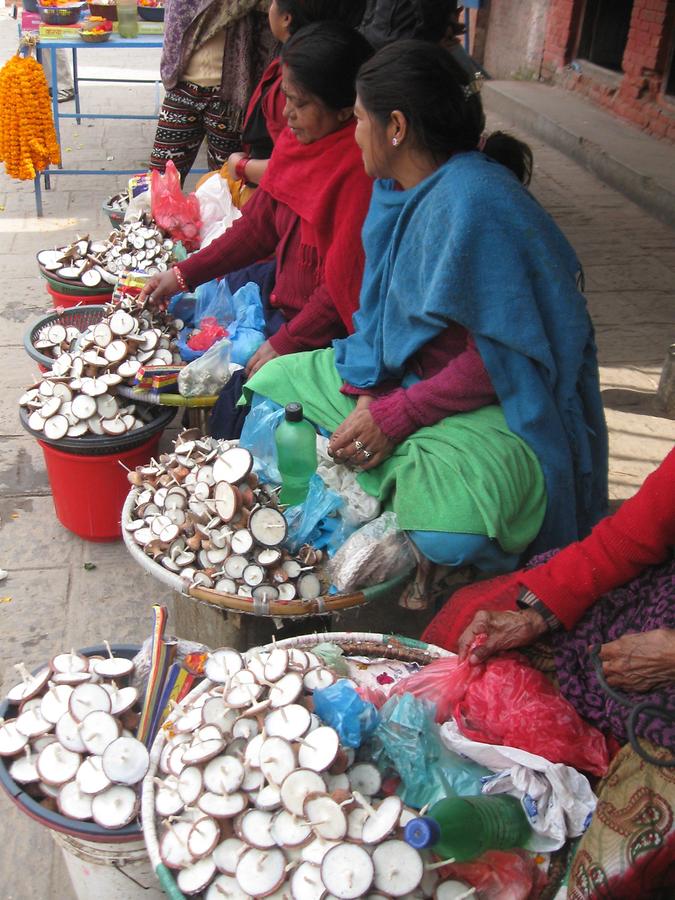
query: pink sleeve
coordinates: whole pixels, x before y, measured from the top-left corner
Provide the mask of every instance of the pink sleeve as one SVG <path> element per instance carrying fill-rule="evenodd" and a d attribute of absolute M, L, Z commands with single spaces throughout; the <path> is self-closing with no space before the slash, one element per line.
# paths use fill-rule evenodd
<path fill-rule="evenodd" d="M 452 414 L 473 410 L 495 402 L 496 396 L 488 374 L 473 339 L 468 337 L 465 349 L 451 358 L 443 368 L 435 374 L 420 381 L 408 388 L 399 388 L 375 400 L 368 408 L 379 428 L 392 440 L 398 444 L 421 427 L 430 426 Z"/>

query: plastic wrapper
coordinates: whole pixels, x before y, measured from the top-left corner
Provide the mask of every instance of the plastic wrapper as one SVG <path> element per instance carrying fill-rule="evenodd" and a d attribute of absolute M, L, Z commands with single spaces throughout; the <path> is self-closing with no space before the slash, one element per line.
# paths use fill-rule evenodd
<path fill-rule="evenodd" d="M 338 733 L 341 743 L 349 748 L 357 748 L 372 735 L 379 722 L 378 712 L 372 704 L 365 702 L 347 680 L 341 679 L 328 687 L 315 691 L 313 695 L 314 711 L 325 724 L 330 726 Z"/>
<path fill-rule="evenodd" d="M 148 637 L 144 642 L 141 648 L 134 658 L 134 670 L 131 683 L 139 692 L 139 696 L 143 697 L 146 692 L 152 657 L 152 637 Z M 202 654 L 210 652 L 205 644 L 179 639 L 177 643 L 175 662 L 183 662 L 191 654 Z"/>
<path fill-rule="evenodd" d="M 480 900 L 532 900 L 540 895 L 548 880 L 546 874 L 538 867 L 534 858 L 526 853 L 517 849 L 512 851 L 489 850 L 476 860 L 460 863 L 454 863 L 442 868 L 443 879 L 457 879 L 474 887 Z"/>
<path fill-rule="evenodd" d="M 175 240 L 181 240 L 188 250 L 195 250 L 199 248 L 200 240 L 201 218 L 199 201 L 195 194 L 184 195 L 181 189 L 179 174 L 173 162 L 168 160 L 164 174 L 156 170 L 151 172 L 151 207 L 153 220 Z"/>
<path fill-rule="evenodd" d="M 313 648 L 313 652 L 322 660 L 323 664 L 329 668 L 337 675 L 349 675 L 349 668 L 344 656 L 344 652 L 340 646 L 332 642 L 324 642 L 317 645 Z"/>
<path fill-rule="evenodd" d="M 221 177 L 219 173 L 215 173 L 205 179 L 195 192 L 199 202 L 201 221 L 201 240 L 200 249 L 204 248 L 228 229 L 236 219 L 241 218 L 241 212 L 234 205 L 227 181 Z"/>
<path fill-rule="evenodd" d="M 327 454 L 328 438 L 319 436 L 317 440 L 317 451 L 319 462 L 317 473 L 328 487 L 341 496 L 344 501 L 342 513 L 345 522 L 355 528 L 374 519 L 380 514 L 381 506 L 378 500 L 365 492 L 358 482 L 356 472 L 342 464 L 338 464 Z"/>
<path fill-rule="evenodd" d="M 410 541 L 405 533 L 399 530 L 395 512 L 387 512 L 363 526 L 351 535 L 335 554 L 330 565 L 330 576 L 337 589 L 344 591 L 355 590 L 381 583 L 413 570 L 417 562 Z"/>
<path fill-rule="evenodd" d="M 405 803 L 418 809 L 428 803 L 432 804 L 449 796 L 478 796 L 481 792 L 482 778 L 491 776 L 490 770 L 454 754 L 443 745 L 438 727 L 434 721 L 434 705 L 407 694 L 401 697 L 391 697 L 379 711 L 380 722 L 374 733 L 373 744 L 374 757 L 380 769 L 385 772 L 390 767 L 397 772 L 401 780 L 398 792 Z"/>
<path fill-rule="evenodd" d="M 251 357 L 265 340 L 266 335 L 264 314 L 259 286 L 253 282 L 249 282 L 238 289 L 232 297 L 233 314 L 231 323 L 228 327 L 230 338 L 232 342 L 232 361 L 242 366 L 246 365 Z"/>
<path fill-rule="evenodd" d="M 227 382 L 231 375 L 230 359 L 231 345 L 229 339 L 222 339 L 208 350 L 196 360 L 190 363 L 179 372 L 178 381 L 178 390 L 182 396 L 191 397 L 217 394 Z"/>

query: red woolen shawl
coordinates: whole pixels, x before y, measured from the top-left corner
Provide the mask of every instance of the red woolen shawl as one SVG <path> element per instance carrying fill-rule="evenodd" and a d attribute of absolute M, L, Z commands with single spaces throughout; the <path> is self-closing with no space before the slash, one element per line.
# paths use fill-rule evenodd
<path fill-rule="evenodd" d="M 352 316 L 358 307 L 364 261 L 361 231 L 370 200 L 372 181 L 364 171 L 361 153 L 354 139 L 355 122 L 351 120 L 347 125 L 311 144 L 300 144 L 289 128 L 284 129 L 275 145 L 271 159 L 260 186 L 276 200 L 285 204 L 301 218 L 301 242 L 316 248 L 323 262 L 326 287 L 349 333 L 353 333 Z"/>

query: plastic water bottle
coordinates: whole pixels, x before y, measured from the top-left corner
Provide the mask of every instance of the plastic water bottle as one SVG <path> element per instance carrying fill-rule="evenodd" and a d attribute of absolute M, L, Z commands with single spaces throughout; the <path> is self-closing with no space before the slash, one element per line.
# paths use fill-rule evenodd
<path fill-rule="evenodd" d="M 117 13 L 118 19 L 118 30 L 120 37 L 127 38 L 134 38 L 138 36 L 139 30 L 137 7 L 136 0 L 116 0 Z"/>
<path fill-rule="evenodd" d="M 282 481 L 280 499 L 283 504 L 296 505 L 305 501 L 308 492 L 310 480 L 317 468 L 316 433 L 313 425 L 303 417 L 303 409 L 301 403 L 289 403 L 285 408 L 285 416 L 277 427 L 275 434 L 278 465 Z"/>
<path fill-rule="evenodd" d="M 490 795 L 490 796 L 446 798 L 433 805 L 427 815 L 413 819 L 405 826 L 404 839 L 412 846 L 418 849 L 430 848 L 443 859 L 454 859 L 459 862 L 476 858 L 492 848 L 502 850 L 524 846 L 531 832 L 528 820 L 519 800 L 509 795 Z"/>

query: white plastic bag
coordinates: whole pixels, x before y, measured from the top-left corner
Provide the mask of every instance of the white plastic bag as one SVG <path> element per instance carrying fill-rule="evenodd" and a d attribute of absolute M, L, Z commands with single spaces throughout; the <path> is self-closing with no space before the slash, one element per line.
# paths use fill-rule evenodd
<path fill-rule="evenodd" d="M 219 173 L 216 172 L 203 182 L 196 191 L 196 195 L 199 201 L 202 224 L 200 249 L 206 247 L 216 238 L 226 231 L 241 215 L 241 211 L 234 206 L 227 181 L 221 177 Z"/>
<path fill-rule="evenodd" d="M 197 359 L 190 363 L 181 370 L 178 377 L 178 388 L 181 395 L 191 397 L 218 394 L 223 387 L 229 380 L 233 371 L 239 367 L 230 365 L 231 342 L 225 338 L 216 343 Z"/>
<path fill-rule="evenodd" d="M 355 590 L 374 585 L 406 573 L 414 568 L 416 560 L 411 543 L 405 532 L 399 530 L 395 513 L 389 511 L 363 526 L 349 537 L 336 553 L 331 562 L 329 571 L 333 584 L 341 591 Z"/>
<path fill-rule="evenodd" d="M 359 526 L 374 519 L 379 515 L 381 506 L 378 500 L 365 492 L 358 483 L 356 473 L 343 464 L 338 464 L 327 454 L 328 439 L 322 436 L 317 436 L 318 467 L 317 473 L 328 487 L 340 495 L 344 501 L 344 505 L 341 510 L 341 515 L 347 524 L 353 526 Z"/>

